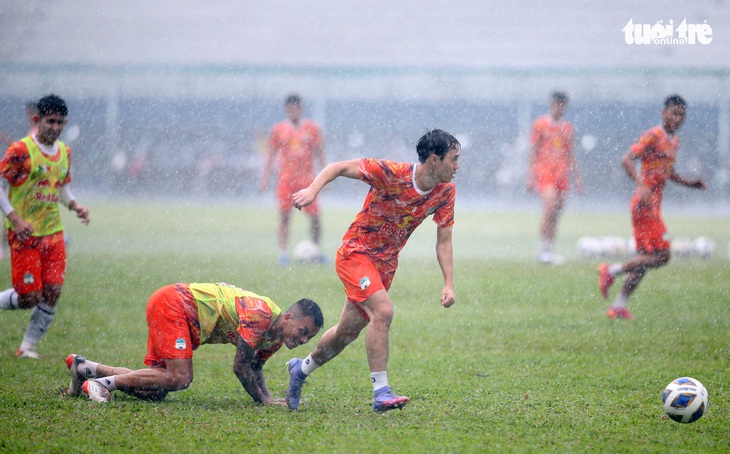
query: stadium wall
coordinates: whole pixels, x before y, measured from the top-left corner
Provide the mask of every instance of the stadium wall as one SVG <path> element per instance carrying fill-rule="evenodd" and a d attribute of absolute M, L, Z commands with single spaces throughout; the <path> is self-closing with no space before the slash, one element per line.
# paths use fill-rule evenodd
<path fill-rule="evenodd" d="M 413 143 L 427 128 L 440 127 L 458 135 L 465 147 L 459 179 L 460 195 L 474 199 L 522 198 L 527 158 L 527 136 L 532 119 L 544 112 L 548 93 L 555 89 L 567 90 L 573 101 L 566 117 L 576 125 L 576 153 L 587 184 L 587 198 L 625 200 L 633 188 L 617 162 L 640 133 L 658 122 L 663 97 L 676 92 L 687 98 L 690 108 L 687 122 L 680 133 L 683 143 L 677 169 L 690 175 L 703 175 L 711 185 L 710 199 L 724 201 L 730 192 L 730 92 L 727 69 L 545 68 L 366 67 L 187 65 L 127 65 L 123 66 L 1 63 L 0 68 L 0 123 L 5 132 L 17 136 L 24 132 L 23 107 L 27 101 L 53 91 L 71 103 L 72 144 L 75 154 L 75 186 L 110 194 L 146 193 L 156 195 L 225 194 L 242 198 L 255 192 L 266 132 L 280 118 L 283 96 L 294 90 L 304 95 L 308 114 L 324 126 L 329 160 L 369 155 L 405 160 L 413 159 Z M 667 199 L 692 203 L 701 198 L 691 191 L 668 189 Z"/>

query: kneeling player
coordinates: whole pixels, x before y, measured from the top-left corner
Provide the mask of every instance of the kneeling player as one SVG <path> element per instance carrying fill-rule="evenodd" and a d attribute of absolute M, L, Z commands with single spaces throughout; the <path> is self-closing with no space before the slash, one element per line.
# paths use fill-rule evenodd
<path fill-rule="evenodd" d="M 307 342 L 317 334 L 324 324 L 322 312 L 316 303 L 308 299 L 301 299 L 284 312 L 270 299 L 228 284 L 192 284 L 180 283 L 160 288 L 150 298 L 147 306 L 148 340 L 148 351 L 144 361 L 148 368 L 135 371 L 127 368 L 102 365 L 75 354 L 69 355 L 66 361 L 72 375 L 68 393 L 74 395 L 82 393 L 98 403 L 110 400 L 112 391 L 118 390 L 142 399 L 163 400 L 169 392 L 186 389 L 193 380 L 193 353 L 201 344 L 230 343 L 237 346 L 233 367 L 234 372 L 245 389 L 255 402 L 266 405 L 285 404 L 284 399 L 274 399 L 268 390 L 262 369 L 265 362 L 284 344 L 291 349 Z"/>

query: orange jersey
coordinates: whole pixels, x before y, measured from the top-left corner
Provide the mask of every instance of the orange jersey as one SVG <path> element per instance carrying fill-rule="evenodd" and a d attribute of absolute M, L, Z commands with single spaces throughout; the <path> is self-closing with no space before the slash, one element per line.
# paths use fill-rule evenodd
<path fill-rule="evenodd" d="M 323 146 L 322 134 L 319 127 L 312 120 L 303 120 L 297 127 L 287 120 L 277 123 L 272 129 L 269 139 L 269 145 L 271 152 L 277 155 L 280 169 L 279 176 L 279 185 L 287 185 L 298 190 L 309 185 L 314 177 L 314 159 L 315 151 Z"/>
<path fill-rule="evenodd" d="M 556 122 L 550 115 L 543 115 L 536 120 L 533 124 L 530 141 L 537 153 L 535 158 L 533 171 L 539 175 L 549 174 L 555 176 L 567 175 L 570 167 L 570 156 L 573 150 L 573 127 L 569 122 L 562 120 Z"/>
<path fill-rule="evenodd" d="M 454 221 L 455 187 L 453 183 L 440 183 L 425 194 L 415 187 L 414 180 L 416 164 L 402 163 L 367 158 L 360 160 L 360 178 L 371 186 L 362 208 L 344 236 L 342 244 L 338 252 L 344 255 L 354 252 L 364 253 L 371 258 L 376 266 L 381 269 L 393 269 L 397 267 L 398 254 L 414 230 L 429 216 L 433 215 L 433 219 L 439 227 L 451 227 Z"/>
<path fill-rule="evenodd" d="M 655 127 L 645 132 L 640 138 L 638 142 L 632 145 L 630 149 L 631 155 L 634 159 L 639 159 L 641 163 L 641 182 L 652 191 L 652 197 L 660 200 L 665 185 L 671 174 L 676 158 L 679 145 L 679 137 L 676 135 L 669 135 L 660 125 Z"/>

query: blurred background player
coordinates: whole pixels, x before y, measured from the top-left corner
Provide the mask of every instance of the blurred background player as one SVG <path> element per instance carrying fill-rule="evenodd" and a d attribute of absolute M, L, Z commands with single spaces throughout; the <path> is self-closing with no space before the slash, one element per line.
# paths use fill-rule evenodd
<path fill-rule="evenodd" d="M 267 405 L 285 405 L 284 398 L 274 399 L 267 386 L 263 371 L 263 364 L 283 345 L 291 349 L 307 342 L 317 334 L 324 324 L 324 318 L 318 305 L 310 299 L 301 299 L 284 312 L 270 299 L 225 283 L 179 283 L 163 287 L 152 294 L 147 305 L 148 351 L 144 361 L 148 368 L 134 371 L 128 368 L 103 365 L 72 353 L 65 360 L 72 376 L 67 394 L 78 395 L 82 393 L 95 402 L 108 402 L 112 391 L 118 390 L 142 399 L 163 400 L 169 392 L 186 389 L 193 381 L 193 351 L 203 344 L 235 344 L 236 348 L 233 370 L 243 387 L 256 403 Z"/>
<path fill-rule="evenodd" d="M 11 260 L 12 287 L 0 293 L 0 309 L 11 310 L 32 308 L 29 326 L 22 342 L 15 355 L 20 358 L 40 358 L 35 346 L 48 329 L 55 315 L 55 310 L 65 278 L 66 254 L 59 203 L 74 211 L 84 224 L 89 223 L 89 213 L 86 207 L 77 203 L 69 187 L 70 180 L 71 150 L 58 139 L 67 121 L 68 109 L 66 103 L 56 95 L 48 95 L 37 102 L 38 113 L 34 121 L 38 128 L 37 133 L 12 144 L 7 150 L 0 164 L 0 174 L 8 183 L 8 190 L 0 189 L 0 207 L 7 218 L 8 238 Z"/>
<path fill-rule="evenodd" d="M 275 166 L 278 166 L 277 198 L 279 206 L 280 218 L 278 230 L 278 240 L 280 251 L 279 264 L 285 266 L 290 263 L 288 247 L 290 217 L 292 210 L 291 198 L 294 193 L 310 185 L 315 175 L 315 164 L 319 164 L 317 169 L 324 167 L 326 163 L 323 148 L 323 138 L 319 126 L 311 120 L 302 118 L 302 98 L 296 94 L 291 94 L 286 98 L 284 108 L 287 119 L 274 125 L 269 136 L 269 149 L 267 154 L 260 184 L 261 191 L 266 191 Z M 319 205 L 316 201 L 304 209 L 310 220 L 310 229 L 311 241 L 319 247 L 321 235 L 320 212 Z M 326 263 L 326 258 L 322 255 L 319 262 Z"/>
<path fill-rule="evenodd" d="M 38 121 L 39 115 L 37 102 L 33 101 L 27 102 L 25 108 L 26 122 L 28 128 L 26 136 L 32 136 L 38 133 Z"/>
<path fill-rule="evenodd" d="M 582 181 L 573 152 L 573 127 L 570 123 L 562 119 L 569 102 L 567 95 L 561 92 L 553 92 L 549 102 L 549 113 L 538 118 L 532 126 L 531 139 L 530 167 L 528 173 L 527 190 L 539 192 L 543 203 L 544 210 L 540 225 L 540 244 L 538 258 L 540 262 L 548 264 L 560 264 L 565 260 L 553 251 L 558 222 L 570 187 L 570 174 L 572 172 L 577 192 L 582 193 Z"/>
<path fill-rule="evenodd" d="M 25 110 L 26 120 L 28 128 L 26 136 L 31 136 L 37 133 L 38 129 L 36 122 L 35 122 L 38 114 L 37 103 L 33 101 L 26 103 Z M 0 131 L 0 139 L 6 146 L 10 146 L 14 141 L 10 136 Z"/>
<path fill-rule="evenodd" d="M 373 411 L 380 412 L 402 407 L 409 402 L 409 397 L 396 395 L 389 386 L 387 374 L 389 331 L 393 315 L 393 304 L 388 293 L 398 264 L 399 253 L 412 233 L 427 217 L 432 216 L 437 225 L 436 254 L 444 279 L 440 300 L 442 307 L 449 308 L 454 304 L 452 230 L 454 219 L 455 187 L 452 181 L 458 169 L 458 161 L 461 145 L 455 137 L 443 130 L 431 130 L 420 138 L 417 144 L 418 164 L 404 163 L 366 158 L 332 163 L 323 169 L 310 186 L 294 194 L 292 202 L 296 208 L 301 209 L 313 203 L 321 189 L 338 177 L 357 179 L 371 185 L 363 206 L 344 236 L 335 261 L 336 272 L 344 285 L 347 299 L 338 323 L 324 334 L 313 352 L 304 360 L 294 358 L 288 362 L 290 381 L 286 394 L 288 407 L 292 410 L 298 408 L 302 387 L 307 376 L 343 351 L 367 327 L 365 343 L 374 394 Z"/>
<path fill-rule="evenodd" d="M 624 263 L 606 264 L 599 265 L 599 289 L 603 297 L 607 299 L 609 290 L 616 276 L 626 273 L 622 288 L 607 313 L 608 317 L 614 319 L 620 318 L 629 319 L 633 318 L 627 307 L 628 299 L 638 286 L 647 270 L 666 265 L 670 259 L 670 244 L 666 227 L 661 216 L 661 203 L 663 191 L 668 179 L 683 186 L 705 190 L 707 185 L 700 179 L 687 179 L 678 174 L 674 168 L 679 145 L 679 138 L 676 133 L 686 119 L 686 104 L 683 98 L 677 95 L 666 97 L 662 114 L 662 123 L 643 133 L 638 142 L 632 145 L 622 160 L 622 164 L 628 175 L 637 185 L 630 207 L 637 255 Z M 640 172 L 635 167 L 635 160 L 640 161 Z"/>

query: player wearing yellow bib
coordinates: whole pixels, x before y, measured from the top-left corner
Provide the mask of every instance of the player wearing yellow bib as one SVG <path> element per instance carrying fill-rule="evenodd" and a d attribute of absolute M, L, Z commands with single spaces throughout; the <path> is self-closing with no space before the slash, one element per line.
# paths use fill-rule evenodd
<path fill-rule="evenodd" d="M 203 344 L 235 344 L 236 348 L 233 370 L 243 387 L 256 403 L 267 405 L 286 405 L 284 399 L 274 399 L 268 389 L 262 370 L 265 362 L 283 345 L 291 349 L 307 342 L 317 334 L 324 324 L 322 312 L 316 303 L 308 299 L 301 299 L 284 312 L 270 299 L 225 283 L 210 284 L 180 283 L 160 288 L 150 298 L 147 305 L 148 351 L 144 361 L 148 368 L 134 371 L 123 367 L 108 366 L 90 361 L 76 354 L 69 355 L 66 362 L 72 376 L 68 393 L 74 395 L 84 394 L 96 402 L 107 402 L 115 389 L 142 399 L 163 400 L 169 392 L 186 389 L 193 380 L 193 351 Z"/>
<path fill-rule="evenodd" d="M 29 325 L 23 340 L 15 354 L 20 358 L 40 358 L 35 346 L 48 329 L 55 315 L 55 307 L 60 296 L 65 277 L 66 255 L 59 203 L 74 211 L 85 225 L 90 221 L 87 208 L 77 203 L 69 188 L 71 155 L 70 149 L 58 139 L 67 121 L 68 108 L 62 99 L 53 94 L 40 99 L 37 105 L 38 113 L 34 120 L 38 127 L 38 132 L 10 145 L 0 163 L 0 175 L 7 181 L 9 189 L 0 188 L 0 207 L 7 218 L 8 238 L 11 260 L 12 287 L 0 293 L 0 309 L 10 310 L 32 308 Z"/>

